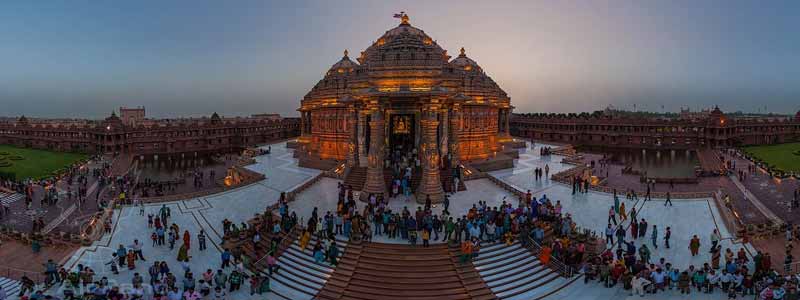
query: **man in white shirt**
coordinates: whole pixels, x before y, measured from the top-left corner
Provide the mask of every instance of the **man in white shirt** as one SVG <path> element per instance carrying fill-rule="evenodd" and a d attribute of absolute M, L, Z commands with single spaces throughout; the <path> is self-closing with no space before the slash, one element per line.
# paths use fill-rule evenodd
<path fill-rule="evenodd" d="M 645 293 L 645 287 L 651 283 L 650 281 L 645 278 L 642 277 L 637 274 L 632 281 L 632 287 L 633 287 L 631 295 L 637 294 L 641 297 L 643 297 Z"/>
<path fill-rule="evenodd" d="M 719 280 L 723 291 L 728 291 L 730 284 L 733 280 L 732 274 L 726 272 L 728 271 L 724 270 L 723 270 L 721 275 L 720 276 Z"/>
<path fill-rule="evenodd" d="M 720 275 L 716 273 L 716 271 L 712 269 L 707 276 L 708 292 L 708 293 L 712 293 L 715 287 L 719 284 L 721 276 Z M 727 290 L 723 290 L 723 292 L 725 291 Z"/>

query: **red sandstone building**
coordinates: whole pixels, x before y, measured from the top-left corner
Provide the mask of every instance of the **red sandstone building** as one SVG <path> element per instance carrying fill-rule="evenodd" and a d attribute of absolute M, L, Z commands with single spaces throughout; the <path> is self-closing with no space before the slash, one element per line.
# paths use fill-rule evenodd
<path fill-rule="evenodd" d="M 387 31 L 362 52 L 354 61 L 350 59 L 348 52 L 325 72 L 324 76 L 301 101 L 300 111 L 302 123 L 298 154 L 301 166 L 327 169 L 345 162 L 348 173 L 359 168 L 368 169 L 363 191 L 367 193 L 384 193 L 386 189 L 384 178 L 385 161 L 394 151 L 405 153 L 418 150 L 421 163 L 421 178 L 417 195 L 437 201 L 443 198 L 443 190 L 440 181 L 440 168 L 444 165 L 457 165 L 459 161 L 482 160 L 495 156 L 502 148 L 502 142 L 511 140 L 508 121 L 512 110 L 509 97 L 462 48 L 459 55 L 454 59 L 423 31 L 410 25 L 408 16 L 403 14 L 399 25 Z"/>
<path fill-rule="evenodd" d="M 137 155 L 163 155 L 193 153 L 213 153 L 237 151 L 244 148 L 269 142 L 297 136 L 300 128 L 300 120 L 296 118 L 267 119 L 255 117 L 239 118 L 222 118 L 215 113 L 211 117 L 178 119 L 144 119 L 144 109 L 121 109 L 128 123 L 114 114 L 103 120 L 30 120 L 23 116 L 14 121 L 0 122 L 0 144 L 59 151 L 90 153 L 117 153 Z"/>
<path fill-rule="evenodd" d="M 629 148 L 678 149 L 689 149 L 705 147 L 725 147 L 747 145 L 773 144 L 800 141 L 800 111 L 793 117 L 772 118 L 762 117 L 753 118 L 747 117 L 727 117 L 718 107 L 701 117 L 697 118 L 675 118 L 671 119 L 616 116 L 608 113 L 594 114 L 514 114 L 511 120 L 511 132 L 515 136 L 540 140 L 567 143 L 575 145 Z"/>

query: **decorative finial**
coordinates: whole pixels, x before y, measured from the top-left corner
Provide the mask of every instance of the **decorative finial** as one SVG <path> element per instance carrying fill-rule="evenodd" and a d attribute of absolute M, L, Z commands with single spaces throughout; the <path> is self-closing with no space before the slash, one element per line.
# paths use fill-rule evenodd
<path fill-rule="evenodd" d="M 403 11 L 402 11 L 398 14 L 394 14 L 394 18 L 400 18 L 401 20 L 401 25 L 410 25 L 409 20 L 409 16 Z"/>
<path fill-rule="evenodd" d="M 461 47 L 460 51 L 460 55 L 463 56 L 467 55 L 465 53 L 465 48 L 463 47 Z"/>
<path fill-rule="evenodd" d="M 349 53 L 347 49 L 345 49 L 344 52 L 344 57 L 348 57 L 348 53 Z"/>

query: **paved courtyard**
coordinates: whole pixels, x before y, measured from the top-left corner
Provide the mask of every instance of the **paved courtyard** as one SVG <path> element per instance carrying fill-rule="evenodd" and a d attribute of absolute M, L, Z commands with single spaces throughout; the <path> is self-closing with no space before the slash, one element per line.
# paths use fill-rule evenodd
<path fill-rule="evenodd" d="M 319 171 L 297 167 L 297 162 L 292 157 L 291 150 L 285 148 L 285 143 L 272 145 L 272 154 L 256 157 L 257 163 L 247 168 L 265 174 L 267 178 L 257 183 L 219 194 L 180 201 L 145 205 L 145 216 L 139 215 L 139 208 L 125 207 L 116 211 L 112 233 L 106 235 L 99 241 L 88 247 L 82 247 L 63 265 L 69 269 L 74 268 L 79 264 L 92 268 L 96 274 L 95 279 L 107 276 L 110 282 L 129 287 L 133 276 L 137 272 L 147 278 L 147 269 L 154 260 L 165 261 L 180 280 L 180 263 L 176 260 L 180 241 L 172 251 L 167 245 L 153 247 L 150 238 L 152 230 L 147 228 L 147 214 L 157 214 L 163 204 L 171 209 L 171 217 L 169 221 L 178 224 L 181 232 L 188 230 L 192 236 L 190 269 L 197 277 L 208 268 L 215 270 L 220 266 L 222 231 L 222 221 L 226 218 L 237 224 L 251 219 L 255 213 L 263 212 L 266 207 L 277 202 L 280 193 L 312 179 Z M 106 262 L 111 261 L 113 252 L 120 244 L 129 247 L 135 238 L 144 243 L 143 253 L 147 261 L 138 261 L 134 270 L 121 269 L 119 275 L 113 275 Z M 204 251 L 198 251 L 197 233 L 202 229 L 206 232 L 208 248 Z M 231 296 L 237 299 L 249 299 L 249 286 L 245 283 L 242 289 Z M 252 299 L 265 299 L 261 296 Z M 229 272 L 233 269 L 229 268 L 225 272 Z M 59 290 L 56 295 L 62 295 Z"/>
<path fill-rule="evenodd" d="M 147 214 L 156 214 L 163 204 L 172 210 L 172 221 L 179 225 L 181 231 L 189 230 L 192 235 L 190 270 L 197 275 L 209 268 L 216 270 L 220 264 L 221 222 L 226 218 L 237 223 L 244 222 L 278 199 L 280 192 L 289 190 L 313 178 L 319 171 L 298 167 L 290 149 L 285 149 L 285 143 L 272 145 L 272 154 L 256 157 L 257 163 L 247 167 L 251 170 L 265 174 L 266 179 L 260 182 L 219 194 L 182 201 L 154 204 L 145 207 L 145 216 L 140 216 L 138 208 L 125 207 L 117 211 L 114 221 L 113 232 L 89 247 L 82 247 L 66 262 L 65 267 L 74 268 L 79 264 L 91 267 L 97 274 L 96 278 L 107 276 L 113 282 L 129 285 L 134 272 L 146 275 L 149 264 L 156 260 L 166 261 L 173 270 L 181 268 L 176 258 L 178 249 L 170 250 L 168 246 L 151 246 L 150 237 L 151 230 L 147 229 Z M 674 200 L 674 206 L 664 208 L 661 198 L 643 204 L 640 216 L 657 225 L 662 236 L 665 226 L 671 226 L 673 231 L 672 249 L 664 249 L 660 240 L 658 249 L 652 249 L 654 259 L 663 257 L 678 267 L 685 268 L 690 264 L 699 265 L 710 260 L 708 252 L 702 250 L 699 256 L 692 258 L 687 248 L 689 238 L 694 234 L 700 236 L 703 250 L 709 245 L 708 237 L 712 229 L 718 228 L 726 239 L 722 245 L 735 251 L 744 246 L 733 242 L 727 229 L 723 226 L 717 209 L 708 199 Z M 571 167 L 560 162 L 561 156 L 540 157 L 537 148 L 523 150 L 513 169 L 492 172 L 493 175 L 522 190 L 533 189 L 537 198 L 545 195 L 554 201 L 561 201 L 565 211 L 571 214 L 578 225 L 599 232 L 605 227 L 607 212 L 613 201 L 611 195 L 594 192 L 572 195 L 570 188 L 547 179 L 537 182 L 532 180 L 532 168 L 549 165 L 551 174 Z M 487 179 L 466 181 L 467 190 L 451 195 L 451 213 L 461 215 L 479 200 L 488 201 L 490 206 L 496 206 L 504 201 L 516 203 L 517 199 Z M 340 180 L 323 178 L 298 195 L 289 207 L 306 220 L 315 206 L 322 213 L 334 209 L 337 199 L 337 184 Z M 111 254 L 118 245 L 130 245 L 135 238 L 145 243 L 144 252 L 147 262 L 137 262 L 135 271 L 121 270 L 120 275 L 112 275 L 106 263 L 111 260 Z M 605 289 L 598 286 L 587 289 L 579 282 L 550 297 L 555 300 L 564 297 L 572 299 L 602 299 L 622 297 L 628 293 L 617 289 Z M 390 208 L 399 212 L 405 206 L 412 210 L 419 206 L 413 199 L 398 198 L 391 201 Z M 209 246 L 206 251 L 198 251 L 196 235 L 201 229 L 207 233 Z M 249 299 L 249 287 L 246 283 L 241 290 L 231 295 L 236 299 Z M 292 292 L 273 281 L 273 289 L 285 295 Z M 396 243 L 405 241 L 375 237 L 374 241 Z M 442 206 L 434 207 L 434 213 L 441 214 Z M 649 238 L 637 241 L 637 247 L 643 242 L 651 243 Z M 673 299 L 666 295 L 657 295 L 657 299 Z M 714 298 L 692 298 L 697 299 L 718 299 Z"/>

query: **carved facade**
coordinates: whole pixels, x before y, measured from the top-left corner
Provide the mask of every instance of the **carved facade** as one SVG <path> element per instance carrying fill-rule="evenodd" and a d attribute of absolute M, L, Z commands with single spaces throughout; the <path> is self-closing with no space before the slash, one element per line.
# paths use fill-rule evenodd
<path fill-rule="evenodd" d="M 683 118 L 667 119 L 618 117 L 606 114 L 514 114 L 511 123 L 512 134 L 519 137 L 589 146 L 632 148 L 691 149 L 706 147 L 727 147 L 745 145 L 773 144 L 800 141 L 800 111 L 793 117 L 764 117 L 750 118 L 726 116 L 718 107 L 702 116 L 689 119 Z"/>
<path fill-rule="evenodd" d="M 300 121 L 296 118 L 285 118 L 277 120 L 258 118 L 221 118 L 215 113 L 209 118 L 180 119 L 170 120 L 141 120 L 135 125 L 125 124 L 122 119 L 113 114 L 104 120 L 29 120 L 23 116 L 14 121 L 0 122 L 0 143 L 24 147 L 71 152 L 94 153 L 119 153 L 137 155 L 179 154 L 184 153 L 214 153 L 236 151 L 252 146 L 282 139 L 294 137 L 299 134 Z"/>
<path fill-rule="evenodd" d="M 367 167 L 371 176 L 382 174 L 383 162 L 389 151 L 402 143 L 421 152 L 423 176 L 421 185 L 431 184 L 431 190 L 442 158 L 450 158 L 452 162 L 488 158 L 500 148 L 500 141 L 510 139 L 509 123 L 512 107 L 508 96 L 462 48 L 460 54 L 454 59 L 423 31 L 410 25 L 407 15 L 403 15 L 401 25 L 387 31 L 352 61 L 347 53 L 326 72 L 324 76 L 302 100 L 300 109 L 302 128 L 300 143 L 302 147 L 301 165 L 304 160 L 330 160 L 344 162 L 349 166 Z M 369 178 L 365 190 L 377 192 L 384 186 Z M 435 191 L 429 190 L 422 194 L 440 197 L 441 186 Z"/>

